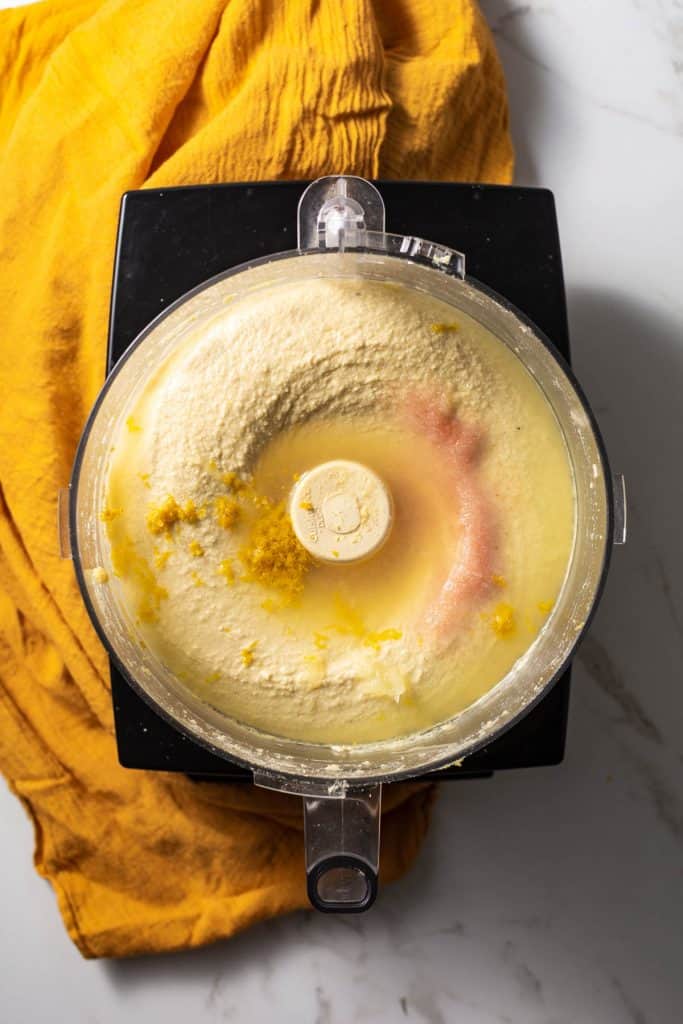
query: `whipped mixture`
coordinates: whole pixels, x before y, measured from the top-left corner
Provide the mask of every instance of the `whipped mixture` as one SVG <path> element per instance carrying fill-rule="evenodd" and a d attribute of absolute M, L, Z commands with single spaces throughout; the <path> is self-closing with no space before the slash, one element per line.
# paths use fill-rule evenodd
<path fill-rule="evenodd" d="M 104 508 L 112 564 L 104 566 L 134 629 L 155 656 L 190 689 L 223 712 L 272 733 L 319 742 L 367 742 L 400 735 L 437 723 L 463 709 L 500 681 L 533 642 L 552 611 L 567 569 L 574 531 L 574 498 L 571 471 L 561 431 L 541 390 L 512 352 L 479 324 L 453 307 L 403 286 L 352 279 L 318 279 L 261 290 L 225 306 L 221 314 L 186 338 L 127 409 L 111 457 Z M 315 466 L 337 459 L 360 463 L 377 474 L 391 496 L 393 525 L 380 549 L 361 561 L 320 561 L 308 552 L 291 530 L 289 501 L 292 490 Z M 313 518 L 317 510 L 299 485 L 297 502 Z"/>

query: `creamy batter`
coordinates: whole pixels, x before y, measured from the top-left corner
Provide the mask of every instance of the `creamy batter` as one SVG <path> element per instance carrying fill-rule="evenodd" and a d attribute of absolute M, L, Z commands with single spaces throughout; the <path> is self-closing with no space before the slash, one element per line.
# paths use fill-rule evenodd
<path fill-rule="evenodd" d="M 533 642 L 550 614 L 563 582 L 572 546 L 574 519 L 572 476 L 561 431 L 539 387 L 510 350 L 463 312 L 403 286 L 340 278 L 274 287 L 246 296 L 184 342 L 127 409 L 111 458 L 103 517 L 110 539 L 109 578 L 146 646 L 190 689 L 224 712 L 272 733 L 321 742 L 366 742 L 408 733 L 456 714 L 500 681 Z M 378 552 L 351 564 L 313 558 L 292 533 L 287 502 L 296 481 L 322 462 L 339 459 L 356 461 L 376 473 L 391 495 L 394 525 Z"/>

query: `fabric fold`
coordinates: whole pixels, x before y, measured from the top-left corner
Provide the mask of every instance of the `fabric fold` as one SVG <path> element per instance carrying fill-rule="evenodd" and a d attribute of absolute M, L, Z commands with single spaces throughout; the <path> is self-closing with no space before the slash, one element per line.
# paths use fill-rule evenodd
<path fill-rule="evenodd" d="M 306 905 L 300 800 L 247 787 L 196 782 L 168 774 L 125 771 L 117 762 L 105 655 L 87 617 L 70 564 L 59 558 L 56 530 L 56 493 L 67 484 L 78 438 L 104 377 L 109 295 L 120 195 L 129 189 L 234 180 L 303 179 L 338 171 L 372 177 L 509 182 L 513 170 L 504 83 L 490 35 L 475 2 L 427 0 L 290 0 L 285 4 L 262 0 L 66 0 L 0 12 L 0 177 L 0 302 L 3 312 L 0 369 L 0 767 L 35 824 L 37 870 L 51 881 L 69 934 L 85 957 L 115 957 L 195 946 L 228 936 L 256 921 Z M 414 783 L 386 788 L 381 870 L 385 882 L 403 875 L 416 856 L 428 822 L 434 788 Z"/>

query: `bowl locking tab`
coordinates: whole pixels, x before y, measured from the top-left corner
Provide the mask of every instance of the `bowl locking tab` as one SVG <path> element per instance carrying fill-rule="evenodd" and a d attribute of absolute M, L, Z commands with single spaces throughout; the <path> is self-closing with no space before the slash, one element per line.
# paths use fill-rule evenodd
<path fill-rule="evenodd" d="M 385 207 L 380 193 L 371 182 L 356 176 L 325 176 L 311 183 L 302 194 L 298 208 L 298 247 L 300 252 L 321 251 L 342 253 L 351 249 L 378 252 L 420 263 L 461 278 L 465 277 L 465 257 L 463 253 L 440 244 L 417 237 L 387 233 Z"/>
<path fill-rule="evenodd" d="M 300 250 L 317 249 L 332 249 L 342 252 L 346 249 L 360 248 L 368 245 L 368 232 L 384 233 L 386 220 L 384 202 L 376 187 L 364 179 L 353 176 L 328 176 L 315 180 L 302 194 L 298 208 L 298 246 Z"/>

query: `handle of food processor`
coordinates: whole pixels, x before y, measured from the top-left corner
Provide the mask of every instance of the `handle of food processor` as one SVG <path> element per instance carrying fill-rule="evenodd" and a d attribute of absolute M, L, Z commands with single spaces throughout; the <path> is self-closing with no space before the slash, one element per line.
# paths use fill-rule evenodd
<path fill-rule="evenodd" d="M 380 839 L 381 783 L 354 785 L 343 779 L 327 781 L 303 776 L 284 776 L 257 769 L 253 773 L 254 784 L 260 787 L 301 796 L 303 802 L 307 887 L 311 905 L 323 912 L 351 913 L 365 911 L 373 904 L 377 895 Z"/>
<path fill-rule="evenodd" d="M 306 861 L 307 890 L 310 901 L 315 908 L 326 913 L 358 913 L 366 910 L 375 902 L 378 887 L 381 793 L 381 783 L 359 788 L 348 788 L 342 796 L 304 795 L 303 800 Z"/>

